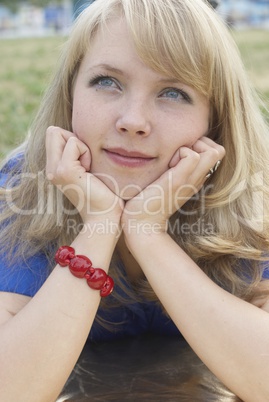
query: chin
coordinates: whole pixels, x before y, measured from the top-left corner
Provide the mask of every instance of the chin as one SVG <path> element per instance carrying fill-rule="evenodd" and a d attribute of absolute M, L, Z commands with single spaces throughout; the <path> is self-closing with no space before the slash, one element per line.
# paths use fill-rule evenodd
<path fill-rule="evenodd" d="M 125 201 L 127 201 L 132 198 L 133 198 L 139 194 L 149 183 L 132 183 L 132 184 L 124 182 L 119 182 L 114 179 L 110 176 L 106 175 L 97 175 L 97 176 L 112 192 Z"/>
<path fill-rule="evenodd" d="M 144 188 L 128 187 L 130 188 L 125 188 L 118 194 L 117 195 L 122 199 L 125 201 L 127 201 L 133 198 L 139 194 L 143 189 Z"/>
<path fill-rule="evenodd" d="M 113 187 L 110 187 L 108 184 L 110 183 L 106 183 L 111 190 L 112 191 L 123 200 L 126 201 L 133 198 L 139 194 L 147 185 L 141 186 L 142 185 L 133 184 L 129 184 L 122 186 L 117 186 L 117 188 Z"/>

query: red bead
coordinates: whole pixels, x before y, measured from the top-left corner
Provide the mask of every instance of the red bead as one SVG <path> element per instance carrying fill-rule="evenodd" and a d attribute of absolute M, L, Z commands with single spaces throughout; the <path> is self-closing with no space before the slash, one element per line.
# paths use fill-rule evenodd
<path fill-rule="evenodd" d="M 75 276 L 79 278 L 83 278 L 88 271 L 93 272 L 95 271 L 93 267 L 92 269 L 92 264 L 91 260 L 87 257 L 82 255 L 78 255 L 73 257 L 69 264 L 69 266 L 70 272 Z"/>
<path fill-rule="evenodd" d="M 106 272 L 103 269 L 97 268 L 96 267 L 92 275 L 87 280 L 87 282 L 90 288 L 97 290 L 101 290 L 105 282 L 106 282 L 107 276 Z"/>
<path fill-rule="evenodd" d="M 75 249 L 69 246 L 61 246 L 57 251 L 55 256 L 55 260 L 60 266 L 64 267 L 69 265 L 71 259 L 74 258 L 75 254 Z"/>
<path fill-rule="evenodd" d="M 100 290 L 101 297 L 105 297 L 112 293 L 114 286 L 114 282 L 112 278 L 106 274 L 104 270 L 100 268 L 96 268 L 92 267 L 92 263 L 90 259 L 83 255 L 75 255 L 75 251 L 73 247 L 67 246 L 61 246 L 57 251 L 55 255 L 55 260 L 61 267 L 69 266 L 70 272 L 75 276 L 79 278 L 85 278 L 89 287 L 96 290 Z"/>
<path fill-rule="evenodd" d="M 114 280 L 109 276 L 108 275 L 105 283 L 100 292 L 101 297 L 106 297 L 111 294 L 114 288 Z"/>

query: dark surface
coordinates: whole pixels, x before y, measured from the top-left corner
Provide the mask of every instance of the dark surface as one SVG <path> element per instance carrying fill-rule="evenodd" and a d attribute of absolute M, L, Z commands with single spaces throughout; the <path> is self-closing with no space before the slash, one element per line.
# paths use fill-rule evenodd
<path fill-rule="evenodd" d="M 222 2 L 219 0 L 208 0 L 208 1 L 211 5 L 213 8 L 217 8 L 220 4 Z"/>
<path fill-rule="evenodd" d="M 176 402 L 180 401 L 197 402 L 210 402 L 214 401 L 223 402 L 237 402 L 242 401 L 223 386 L 210 372 L 194 353 L 183 339 L 168 337 L 147 337 L 97 344 L 87 344 L 83 351 L 76 367 L 69 379 L 59 401 L 100 402 Z"/>

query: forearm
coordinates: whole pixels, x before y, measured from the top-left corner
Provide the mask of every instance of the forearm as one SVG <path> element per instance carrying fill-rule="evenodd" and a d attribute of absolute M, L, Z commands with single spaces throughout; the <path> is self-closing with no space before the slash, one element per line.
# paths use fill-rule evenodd
<path fill-rule="evenodd" d="M 18 314 L 1 326 L 0 331 L 0 378 L 1 400 L 8 402 L 18 401 L 23 402 L 51 402 L 55 400 L 63 387 L 78 358 L 86 340 L 97 311 L 100 300 L 100 292 L 88 287 L 86 280 L 75 278 L 68 269 L 57 266 L 39 291 L 33 298 Z M 94 267 L 100 267 L 107 271 L 115 245 L 115 234 L 108 234 L 100 236 L 95 233 L 89 239 L 89 233 L 85 232 L 77 237 L 72 245 L 78 254 L 87 255 L 92 261 Z"/>
<path fill-rule="evenodd" d="M 169 314 L 183 335 L 197 354 L 220 380 L 235 393 L 245 401 L 266 402 L 269 398 L 269 388 L 267 379 L 269 375 L 269 314 L 241 300 L 225 291 L 212 282 L 202 271 L 167 234 L 141 235 L 128 238 L 127 242 L 131 251 L 143 270 L 152 287 Z"/>

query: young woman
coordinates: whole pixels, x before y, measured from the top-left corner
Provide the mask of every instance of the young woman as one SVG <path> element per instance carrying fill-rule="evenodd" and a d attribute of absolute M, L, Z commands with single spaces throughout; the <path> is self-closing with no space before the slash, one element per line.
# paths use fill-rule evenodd
<path fill-rule="evenodd" d="M 232 40 L 224 25 L 208 4 L 199 0 L 97 0 L 78 19 L 65 49 L 56 75 L 48 90 L 26 142 L 11 156 L 2 168 L 1 213 L 0 352 L 1 361 L 0 376 L 1 395 L 4 401 L 52 401 L 56 399 L 74 366 L 87 339 L 94 341 L 153 333 L 183 336 L 201 359 L 224 384 L 245 401 L 266 401 L 269 396 L 269 313 L 267 260 L 268 250 L 268 131 Z"/>

